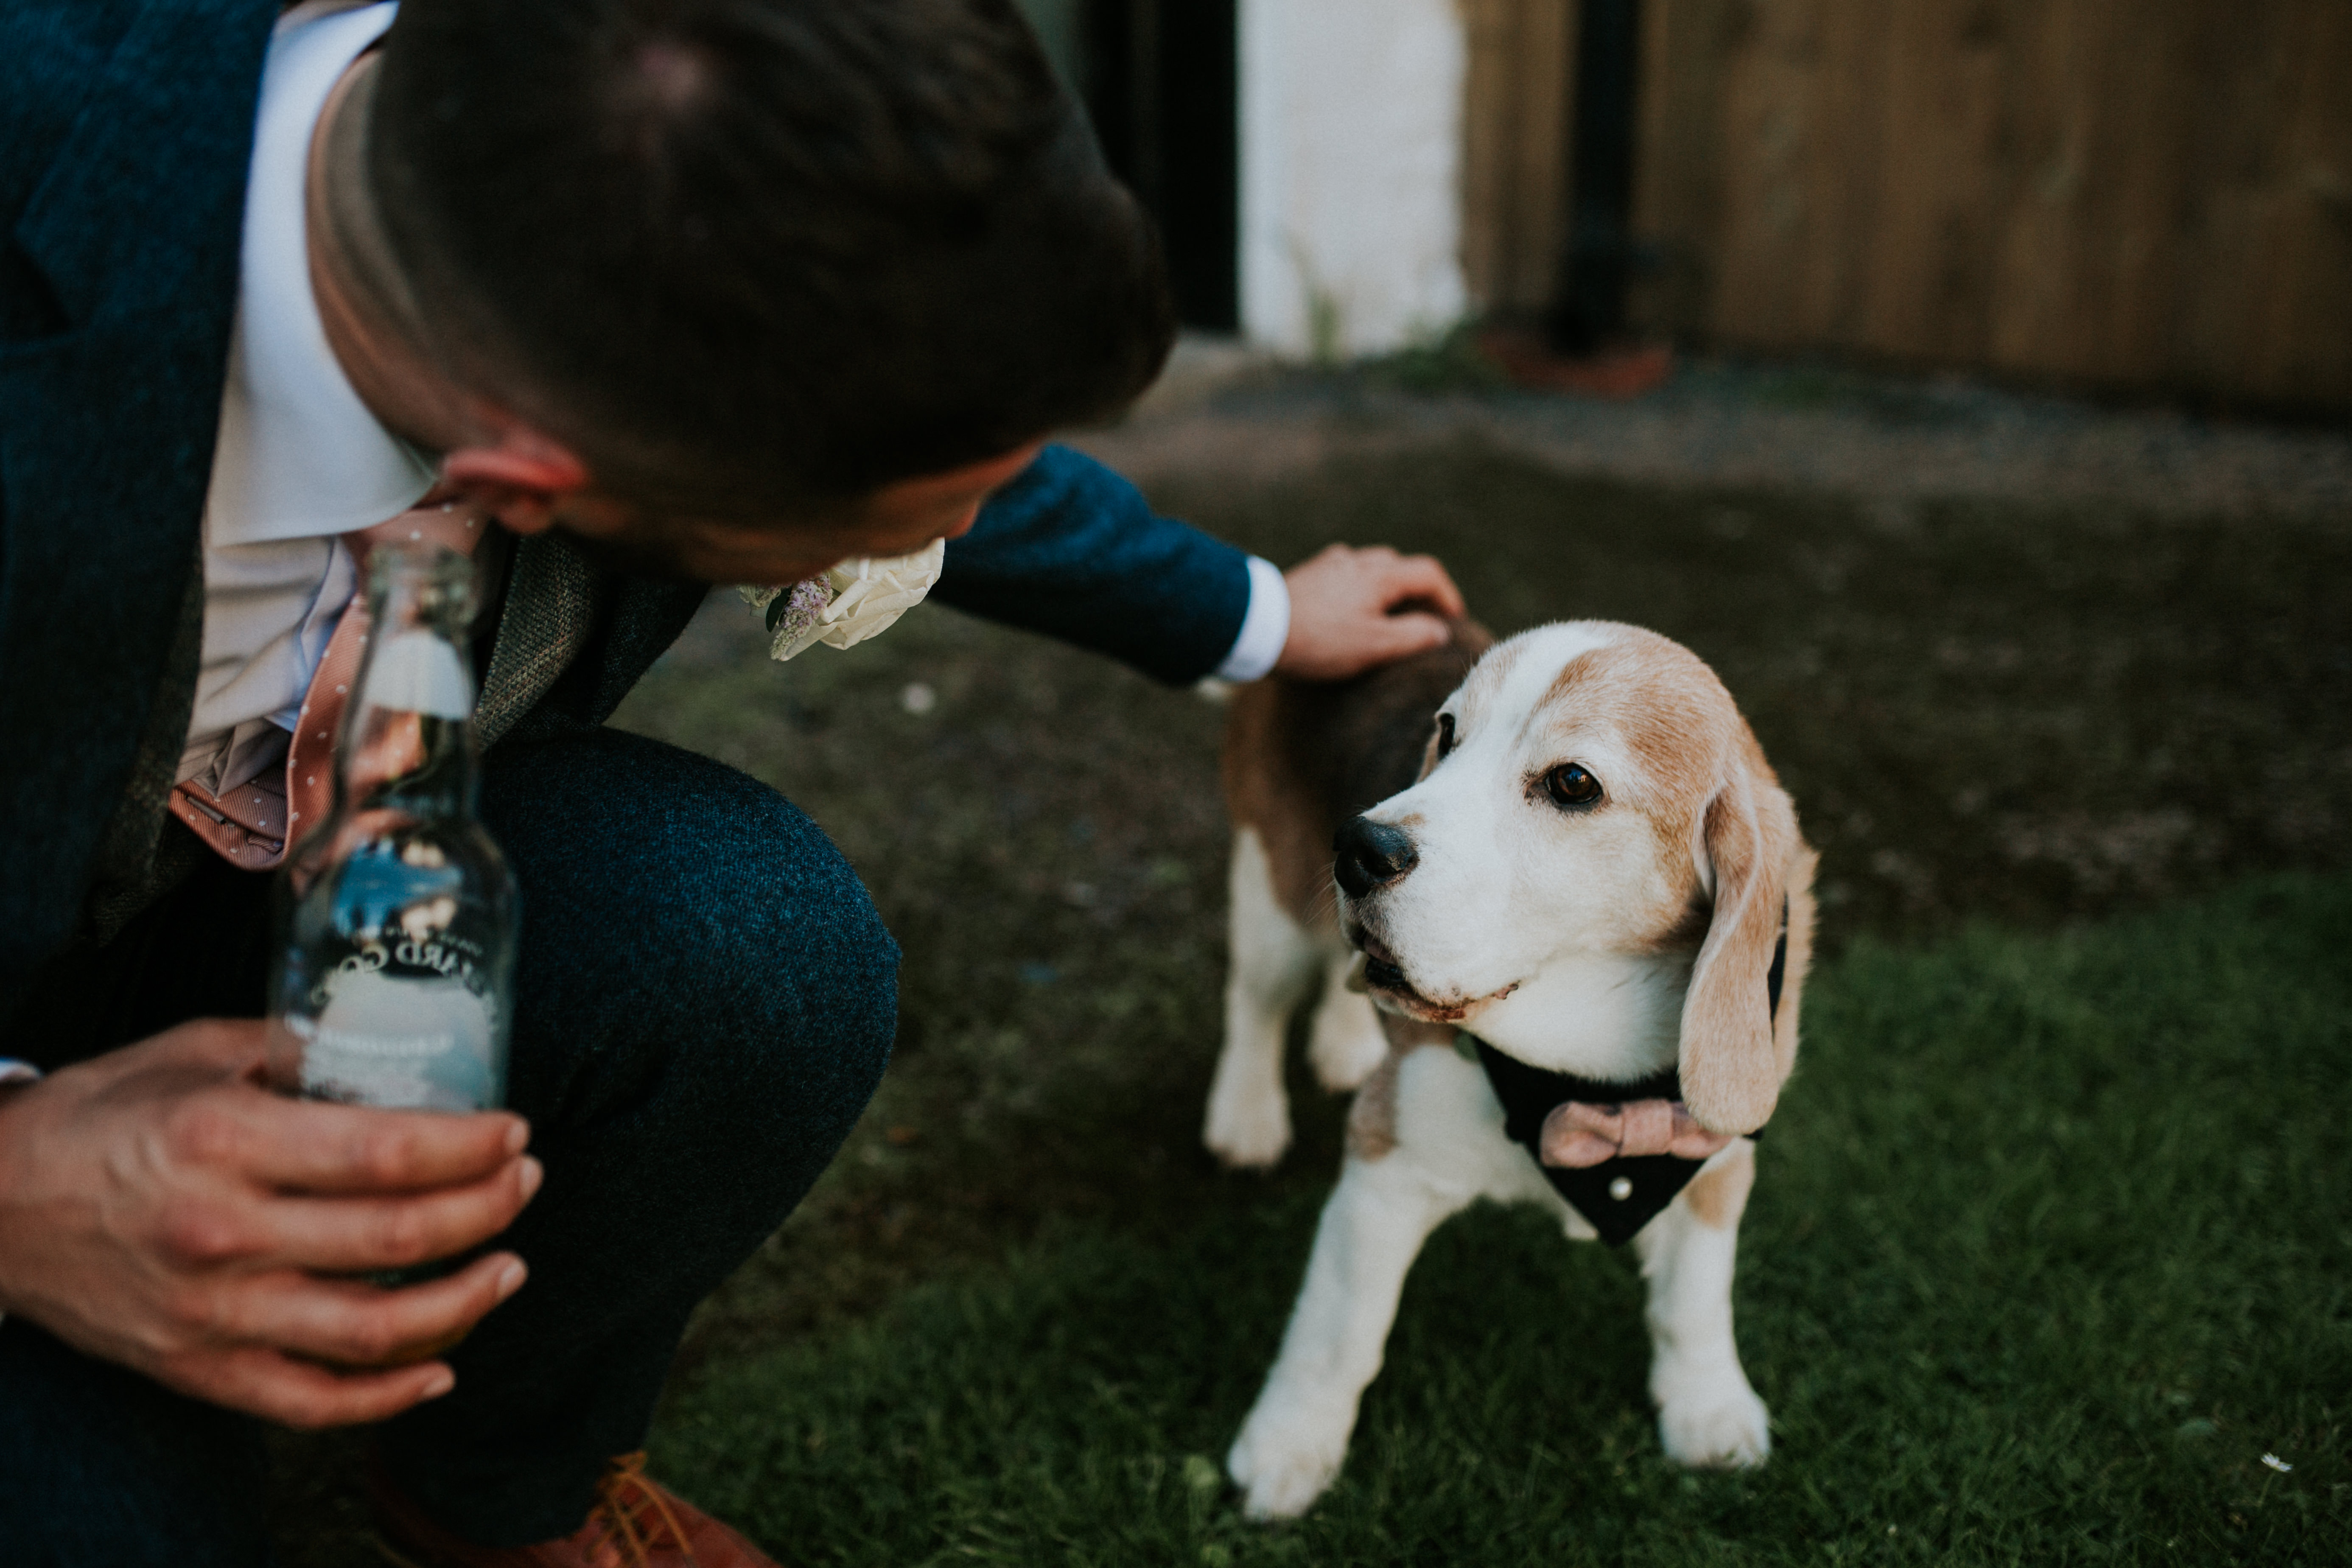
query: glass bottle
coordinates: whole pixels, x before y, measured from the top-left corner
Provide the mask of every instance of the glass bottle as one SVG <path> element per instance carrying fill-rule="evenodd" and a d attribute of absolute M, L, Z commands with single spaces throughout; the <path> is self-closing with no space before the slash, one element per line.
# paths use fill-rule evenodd
<path fill-rule="evenodd" d="M 477 597 L 471 561 L 446 548 L 382 545 L 369 559 L 369 637 L 338 740 L 332 810 L 289 853 L 279 876 L 269 1071 L 273 1085 L 288 1094 L 382 1108 L 472 1112 L 503 1104 L 516 944 L 517 889 L 499 848 L 477 816 L 477 749 L 471 723 L 475 694 L 467 647 Z"/>

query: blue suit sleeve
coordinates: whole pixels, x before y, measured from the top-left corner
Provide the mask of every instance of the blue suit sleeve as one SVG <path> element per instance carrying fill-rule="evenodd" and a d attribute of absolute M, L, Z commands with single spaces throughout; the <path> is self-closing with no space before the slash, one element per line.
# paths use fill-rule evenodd
<path fill-rule="evenodd" d="M 1213 672 L 1232 649 L 1248 609 L 1251 590 L 1246 553 L 1181 522 L 1156 515 L 1134 485 L 1095 460 L 1067 447 L 1049 445 L 1023 474 L 991 499 L 969 533 L 950 542 L 934 599 L 967 612 L 1109 655 L 1165 683 L 1185 684 Z"/>

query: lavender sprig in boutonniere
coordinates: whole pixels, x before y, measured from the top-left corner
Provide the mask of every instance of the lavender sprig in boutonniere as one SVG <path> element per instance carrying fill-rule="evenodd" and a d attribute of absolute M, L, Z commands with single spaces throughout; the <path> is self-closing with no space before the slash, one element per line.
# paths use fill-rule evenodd
<path fill-rule="evenodd" d="M 773 659 L 785 661 L 816 642 L 844 649 L 883 631 L 924 597 L 941 572 L 946 541 L 941 540 L 913 554 L 889 558 L 861 558 L 844 562 L 819 574 L 789 586 L 740 587 L 739 594 L 754 610 L 763 610 Z"/>

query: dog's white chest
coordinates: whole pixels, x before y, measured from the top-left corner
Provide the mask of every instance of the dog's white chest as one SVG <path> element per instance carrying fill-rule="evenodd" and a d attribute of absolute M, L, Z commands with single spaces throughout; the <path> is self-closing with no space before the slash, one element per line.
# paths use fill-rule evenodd
<path fill-rule="evenodd" d="M 1591 1230 L 1565 1205 L 1531 1161 L 1505 1134 L 1505 1113 L 1480 1067 L 1449 1048 L 1426 1047 L 1408 1053 L 1398 1065 L 1395 1157 L 1413 1164 L 1423 1180 L 1461 1204 L 1483 1196 L 1504 1202 L 1528 1201 L 1545 1205 L 1589 1237 Z"/>
<path fill-rule="evenodd" d="M 1692 969 L 1690 954 L 1665 954 L 1648 957 L 1601 955 L 1558 958 L 1517 991 L 1485 1008 L 1475 1020 L 1475 1032 L 1500 1048 L 1532 1066 L 1605 1081 L 1633 1081 L 1674 1066 L 1682 1005 Z"/>

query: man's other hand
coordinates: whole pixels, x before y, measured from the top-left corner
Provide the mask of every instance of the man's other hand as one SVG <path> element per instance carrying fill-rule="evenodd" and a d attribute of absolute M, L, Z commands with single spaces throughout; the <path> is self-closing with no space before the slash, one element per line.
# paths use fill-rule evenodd
<path fill-rule="evenodd" d="M 1466 612 L 1461 594 L 1441 563 L 1428 555 L 1404 556 L 1387 547 L 1356 548 L 1334 543 L 1285 574 L 1292 603 L 1287 639 L 1275 667 L 1277 673 L 1309 680 L 1342 680 L 1382 663 L 1442 646 L 1448 637 L 1444 617 L 1459 617 Z"/>
<path fill-rule="evenodd" d="M 344 1277 L 452 1257 L 503 1231 L 538 1189 L 540 1166 L 523 1154 L 529 1128 L 510 1113 L 440 1116 L 286 1100 L 258 1086 L 268 1026 L 257 1021 L 198 1021 L 0 1094 L 0 1309 L 37 1322 L 84 1352 L 130 1366 L 184 1394 L 300 1427 L 376 1421 L 448 1391 L 454 1374 L 438 1360 L 360 1372 L 321 1366 L 376 1367 L 454 1341 L 522 1283 L 523 1265 L 512 1253 L 494 1253 L 444 1279 L 389 1291 Z"/>

